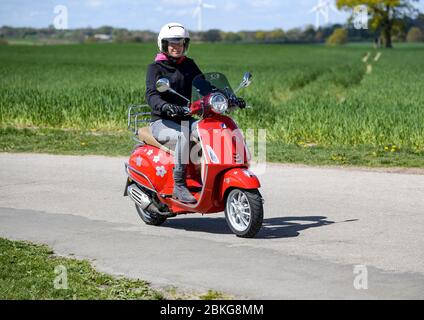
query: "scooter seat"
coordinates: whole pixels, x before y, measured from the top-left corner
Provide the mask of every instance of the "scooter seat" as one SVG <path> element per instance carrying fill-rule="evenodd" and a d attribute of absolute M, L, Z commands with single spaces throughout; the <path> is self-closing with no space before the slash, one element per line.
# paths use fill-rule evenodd
<path fill-rule="evenodd" d="M 148 145 L 156 147 L 172 155 L 174 155 L 174 153 L 175 152 L 161 144 L 155 139 L 151 133 L 149 125 L 145 127 L 139 128 L 138 133 L 139 139 Z"/>

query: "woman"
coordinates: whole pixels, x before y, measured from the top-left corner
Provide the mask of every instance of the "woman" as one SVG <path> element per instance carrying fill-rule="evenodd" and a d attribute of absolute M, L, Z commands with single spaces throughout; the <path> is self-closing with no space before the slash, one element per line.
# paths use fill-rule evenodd
<path fill-rule="evenodd" d="M 195 77 L 202 73 L 194 61 L 186 56 L 190 41 L 190 36 L 184 26 L 178 23 L 167 23 L 161 30 L 158 37 L 158 45 L 160 52 L 156 57 L 155 62 L 149 65 L 146 78 L 146 100 L 152 109 L 151 116 L 151 131 L 156 140 L 160 143 L 175 151 L 173 176 L 174 180 L 173 197 L 182 202 L 195 204 L 196 200 L 186 187 L 186 166 L 189 160 L 189 145 L 196 133 L 196 121 L 192 116 L 187 114 L 183 107 L 187 105 L 187 101 L 177 95 L 167 92 L 160 93 L 156 89 L 156 81 L 161 78 L 168 78 L 171 88 L 189 100 L 192 93 L 192 82 Z M 236 99 L 240 108 L 245 106 L 243 99 Z"/>
<path fill-rule="evenodd" d="M 196 203 L 195 199 L 186 187 L 186 167 L 188 160 L 190 137 L 195 128 L 196 123 L 195 119 L 186 113 L 183 107 L 187 105 L 187 101 L 176 95 L 168 92 L 160 93 L 157 91 L 155 86 L 158 79 L 163 78 L 167 78 L 170 82 L 171 87 L 176 91 L 188 99 L 191 99 L 191 90 L 192 80 L 198 75 L 202 73 L 193 60 L 186 57 L 190 39 L 188 31 L 181 24 L 175 23 L 168 23 L 161 30 L 158 37 L 158 45 L 160 52 L 156 57 L 155 62 L 148 66 L 146 81 L 146 100 L 152 109 L 151 116 L 151 131 L 156 140 L 162 144 L 175 151 L 173 176 L 174 178 L 174 188 L 173 197 L 182 202 L 191 203 Z"/>

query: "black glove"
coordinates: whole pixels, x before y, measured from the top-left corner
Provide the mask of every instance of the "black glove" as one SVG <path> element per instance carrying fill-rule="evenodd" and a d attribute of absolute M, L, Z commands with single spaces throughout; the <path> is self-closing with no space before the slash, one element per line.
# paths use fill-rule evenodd
<path fill-rule="evenodd" d="M 230 102 L 231 106 L 242 108 L 242 109 L 246 107 L 246 103 L 243 98 L 239 98 L 234 95 L 230 98 Z"/>
<path fill-rule="evenodd" d="M 237 98 L 237 104 L 239 108 L 244 109 L 246 107 L 246 103 L 244 99 L 240 98 Z"/>
<path fill-rule="evenodd" d="M 162 106 L 162 112 L 164 113 L 169 117 L 174 117 L 178 116 L 180 117 L 188 115 L 187 109 L 181 106 L 176 105 L 172 104 L 166 104 Z"/>

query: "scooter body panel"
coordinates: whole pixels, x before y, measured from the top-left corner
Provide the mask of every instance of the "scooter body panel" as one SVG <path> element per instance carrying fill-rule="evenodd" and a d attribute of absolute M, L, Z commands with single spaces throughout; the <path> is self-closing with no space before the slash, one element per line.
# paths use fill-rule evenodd
<path fill-rule="evenodd" d="M 210 118 L 206 118 L 199 122 L 198 129 L 207 163 L 211 165 L 215 165 L 227 167 L 242 166 L 248 166 L 248 154 L 242 133 L 233 120 L 229 117 L 222 115 L 217 115 Z"/>
<path fill-rule="evenodd" d="M 170 183 L 173 184 L 173 177 L 172 173 L 173 163 L 172 155 L 156 147 L 148 145 L 144 145 L 137 148 L 132 154 L 129 161 L 130 168 L 131 168 L 136 170 L 129 169 L 130 177 L 142 185 L 154 191 L 161 193 Z"/>
<path fill-rule="evenodd" d="M 219 184 L 221 187 L 219 194 L 220 199 L 224 199 L 226 194 L 228 190 L 235 188 L 248 189 L 257 189 L 261 187 L 259 179 L 246 167 L 242 168 L 234 168 L 227 171 L 220 177 Z"/>

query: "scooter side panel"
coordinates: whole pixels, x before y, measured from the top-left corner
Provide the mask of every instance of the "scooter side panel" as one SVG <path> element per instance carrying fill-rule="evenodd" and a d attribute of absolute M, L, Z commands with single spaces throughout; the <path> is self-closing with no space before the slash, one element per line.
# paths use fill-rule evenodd
<path fill-rule="evenodd" d="M 130 177 L 148 188 L 152 189 L 153 184 L 154 189 L 161 193 L 163 189 L 173 181 L 173 175 L 172 171 L 173 165 L 173 159 L 172 155 L 162 150 L 152 146 L 145 145 L 136 149 L 131 156 L 129 161 L 129 165 L 136 170 L 145 175 L 149 178 L 150 183 L 146 178 L 134 171 L 130 171 Z"/>

